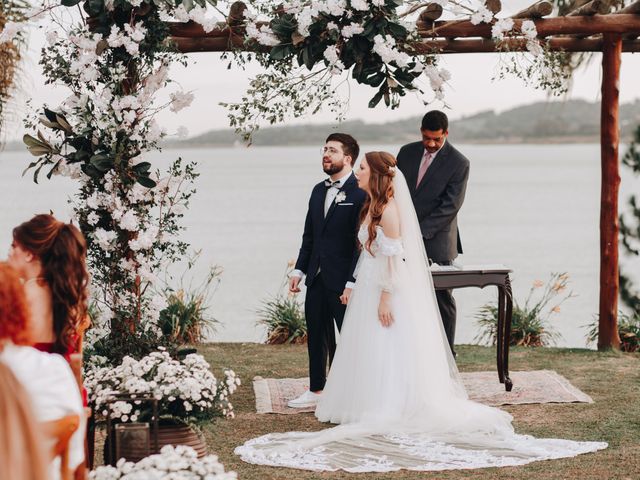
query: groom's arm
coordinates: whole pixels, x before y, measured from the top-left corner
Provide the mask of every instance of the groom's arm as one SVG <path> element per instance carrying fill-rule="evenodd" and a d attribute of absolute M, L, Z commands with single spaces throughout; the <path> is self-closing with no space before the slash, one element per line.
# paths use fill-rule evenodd
<path fill-rule="evenodd" d="M 313 224 L 311 216 L 311 198 L 306 216 L 304 229 L 302 237 L 302 243 L 299 252 L 294 271 L 292 275 L 296 275 L 303 276 L 300 274 L 306 274 L 310 259 L 313 246 Z"/>
<path fill-rule="evenodd" d="M 424 237 L 428 240 L 434 237 L 440 231 L 452 222 L 462 205 L 465 197 L 467 183 L 469 172 L 469 164 L 466 160 L 453 175 L 449 181 L 443 193 L 440 197 L 440 205 L 426 216 L 420 219 L 419 223 Z"/>

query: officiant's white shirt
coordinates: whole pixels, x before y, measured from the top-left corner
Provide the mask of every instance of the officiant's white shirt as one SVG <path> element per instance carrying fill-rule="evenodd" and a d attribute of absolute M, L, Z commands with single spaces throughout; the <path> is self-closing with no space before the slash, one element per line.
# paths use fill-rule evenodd
<path fill-rule="evenodd" d="M 73 435 L 70 441 L 69 456 L 69 468 L 74 469 L 84 461 L 84 432 L 85 428 L 84 411 L 81 395 L 75 378 L 67 361 L 60 355 L 42 352 L 30 347 L 7 344 L 0 353 L 0 359 L 13 373 L 24 388 L 30 399 L 32 409 L 38 422 L 45 422 L 58 419 L 68 415 L 75 414 L 79 415 L 81 419 L 79 428 Z M 51 473 L 59 477 L 58 463 L 50 467 Z"/>

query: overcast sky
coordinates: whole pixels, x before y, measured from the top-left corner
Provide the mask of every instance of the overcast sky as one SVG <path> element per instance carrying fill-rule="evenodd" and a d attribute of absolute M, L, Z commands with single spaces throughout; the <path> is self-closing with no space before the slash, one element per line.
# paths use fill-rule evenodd
<path fill-rule="evenodd" d="M 176 65 L 172 69 L 171 77 L 186 91 L 192 91 L 196 98 L 190 107 L 176 114 L 166 111 L 160 114 L 159 122 L 172 134 L 181 126 L 185 126 L 191 136 L 213 129 L 228 127 L 225 109 L 218 103 L 238 101 L 246 88 L 249 77 L 260 70 L 254 66 L 244 71 L 238 69 L 226 70 L 227 62 L 222 62 L 217 53 L 199 53 L 190 55 L 191 62 L 187 68 Z M 522 80 L 512 77 L 505 80 L 492 80 L 499 70 L 500 55 L 495 54 L 457 54 L 442 56 L 441 66 L 448 69 L 453 75 L 445 91 L 449 116 L 454 119 L 488 109 L 503 111 L 512 107 L 547 99 L 546 93 L 526 86 Z M 31 98 L 34 106 L 48 105 L 55 107 L 70 93 L 66 88 L 45 86 L 41 70 L 37 64 L 39 53 L 44 41 L 45 25 L 32 31 L 25 63 L 25 73 L 20 83 L 23 93 L 18 98 L 20 106 L 24 107 L 25 98 Z M 371 123 L 379 123 L 424 113 L 426 109 L 418 98 L 410 94 L 403 98 L 400 108 L 393 111 L 383 106 L 383 102 L 375 109 L 367 108 L 368 99 L 375 93 L 372 88 L 359 86 L 353 80 L 350 85 L 350 102 L 348 119 L 362 119 Z M 592 101 L 600 100 L 601 54 L 596 54 L 588 67 L 580 70 L 575 77 L 573 88 L 566 98 L 580 98 Z M 628 102 L 640 98 L 640 54 L 623 54 L 621 77 L 621 102 Z M 322 112 L 312 117 L 297 119 L 294 123 L 310 123 L 331 122 L 333 118 L 330 112 Z M 20 138 L 23 132 L 22 125 L 14 123 L 7 131 L 8 140 Z M 514 0 L 512 9 L 531 3 L 530 0 Z M 177 86 L 169 86 L 167 94 L 175 90 Z M 442 104 L 434 103 L 432 107 L 441 108 Z"/>

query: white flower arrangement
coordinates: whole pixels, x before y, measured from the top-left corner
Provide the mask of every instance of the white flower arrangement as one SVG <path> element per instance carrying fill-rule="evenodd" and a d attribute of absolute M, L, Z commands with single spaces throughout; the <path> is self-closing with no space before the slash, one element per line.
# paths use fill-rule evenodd
<path fill-rule="evenodd" d="M 211 455 L 198 459 L 197 454 L 193 448 L 186 446 L 173 446 L 167 445 L 161 449 L 160 453 L 149 456 L 136 463 L 126 462 L 123 458 L 114 466 L 100 466 L 89 474 L 90 480 L 149 480 L 153 479 L 162 480 L 166 479 L 177 480 L 234 480 L 238 478 L 235 472 L 225 472 L 224 466 L 219 462 L 217 456 Z"/>
<path fill-rule="evenodd" d="M 115 392 L 133 397 L 151 394 L 158 402 L 159 415 L 164 418 L 170 417 L 190 422 L 211 418 L 215 416 L 234 417 L 233 406 L 229 399 L 241 382 L 232 370 L 224 370 L 224 381 L 218 381 L 210 370 L 210 366 L 202 356 L 197 354 L 189 354 L 182 360 L 173 359 L 166 350 L 161 349 L 138 360 L 126 356 L 118 367 L 93 367 L 87 372 L 84 383 L 95 411 L 106 417 L 108 413 L 110 417 L 122 422 L 135 422 L 149 417 L 148 406 L 137 400 L 132 403 L 124 401 L 113 402 Z"/>
<path fill-rule="evenodd" d="M 336 196 L 334 201 L 335 201 L 336 204 L 338 204 L 342 202 L 346 199 L 346 194 L 344 191 L 340 191 Z"/>

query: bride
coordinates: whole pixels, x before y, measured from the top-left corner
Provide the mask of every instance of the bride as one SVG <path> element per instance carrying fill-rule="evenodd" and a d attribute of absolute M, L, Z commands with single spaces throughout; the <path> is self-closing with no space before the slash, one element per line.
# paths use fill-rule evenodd
<path fill-rule="evenodd" d="M 348 303 L 340 340 L 324 391 L 314 414 L 320 421 L 341 424 L 319 432 L 272 433 L 248 441 L 234 450 L 244 461 L 256 464 L 289 467 L 317 471 L 384 472 L 402 469 L 428 471 L 522 465 L 533 461 L 569 457 L 606 448 L 607 443 L 535 438 L 514 433 L 509 413 L 469 400 L 448 345 L 442 325 L 417 219 L 407 185 L 391 153 L 370 151 L 361 162 L 358 178 L 359 186 L 369 195 L 361 214 L 361 225 L 358 235 L 362 250 L 356 271 L 356 283 L 350 297 L 342 297 Z"/>

